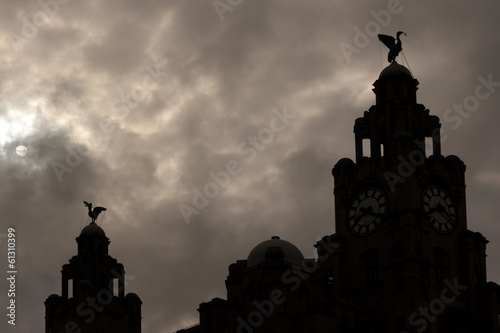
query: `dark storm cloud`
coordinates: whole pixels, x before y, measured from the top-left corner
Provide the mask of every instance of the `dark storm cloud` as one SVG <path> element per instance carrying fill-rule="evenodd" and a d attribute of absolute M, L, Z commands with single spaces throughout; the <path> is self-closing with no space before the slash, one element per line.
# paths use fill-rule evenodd
<path fill-rule="evenodd" d="M 0 165 L 2 228 L 12 224 L 19 229 L 19 260 L 21 267 L 18 332 L 32 332 L 44 326 L 44 298 L 60 291 L 60 267 L 77 252 L 74 240 L 86 222 L 83 199 L 109 208 L 101 224 L 111 240 L 110 254 L 124 264 L 129 278 L 126 292 L 136 292 L 143 300 L 143 331 L 170 332 L 196 322 L 198 303 L 225 296 L 224 282 L 229 264 L 246 257 L 254 245 L 276 234 L 296 244 L 308 258 L 313 256 L 313 244 L 321 237 L 334 231 L 334 219 L 331 169 L 339 158 L 354 156 L 353 124 L 375 101 L 370 87 L 386 64 L 386 51 L 374 37 L 347 61 L 340 43 L 355 45 L 357 27 L 365 33 L 368 22 L 390 36 L 401 30 L 409 34 L 402 39 L 408 65 L 420 83 L 417 100 L 441 118 L 447 139 L 443 144 L 443 155 L 458 154 L 467 165 L 469 228 L 489 236 L 489 280 L 500 281 L 500 270 L 491 265 L 500 258 L 500 232 L 492 219 L 500 182 L 498 153 L 497 109 L 500 93 L 497 88 L 460 122 L 442 119 L 445 112 L 474 94 L 481 77 L 499 82 L 497 2 L 444 2 L 400 1 L 397 13 L 378 21 L 395 1 L 380 1 L 364 4 L 341 1 L 306 3 L 302 1 L 246 1 L 224 13 L 222 22 L 211 1 L 96 1 L 89 3 L 71 1 L 63 5 L 14 52 L 8 33 L 23 36 L 24 25 L 43 9 L 37 1 L 0 3 L 1 30 L 4 37 L 0 44 Z M 230 178 L 229 184 L 186 224 L 178 204 L 193 205 L 194 189 L 202 190 L 232 160 L 239 162 L 241 172 Z M 270 141 L 256 148 L 250 141 L 269 129 L 276 110 L 296 115 Z M 29 152 L 24 158 L 14 153 L 17 145 L 25 145 Z M 54 168 L 57 162 L 66 167 L 61 180 Z M 254 151 L 254 159 L 241 150 Z"/>

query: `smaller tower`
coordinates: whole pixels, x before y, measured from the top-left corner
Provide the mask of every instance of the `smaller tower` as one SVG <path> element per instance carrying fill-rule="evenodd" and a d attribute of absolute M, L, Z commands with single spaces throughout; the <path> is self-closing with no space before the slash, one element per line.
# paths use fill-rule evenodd
<path fill-rule="evenodd" d="M 108 255 L 108 246 L 110 242 L 103 229 L 93 221 L 82 230 L 80 235 L 76 239 L 78 246 L 78 254 L 70 259 L 68 264 L 62 266 L 62 295 L 51 294 L 45 302 L 46 312 L 46 333 L 67 332 L 96 333 L 112 332 L 141 333 L 141 308 L 142 302 L 136 294 L 132 293 L 125 295 L 125 273 L 123 265 L 114 258 Z"/>

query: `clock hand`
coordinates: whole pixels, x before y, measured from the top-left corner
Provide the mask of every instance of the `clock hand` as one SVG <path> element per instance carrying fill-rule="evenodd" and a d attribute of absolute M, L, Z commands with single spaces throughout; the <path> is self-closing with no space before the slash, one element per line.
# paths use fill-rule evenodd
<path fill-rule="evenodd" d="M 358 223 L 361 219 L 362 218 L 366 215 L 364 214 L 359 214 L 359 215 L 355 217 L 355 223 Z"/>
<path fill-rule="evenodd" d="M 446 215 L 447 218 L 450 218 L 450 216 L 444 206 L 440 203 L 439 203 L 433 208 L 432 208 L 428 211 L 428 215 L 432 215 L 433 213 L 437 213 L 441 215 Z"/>
<path fill-rule="evenodd" d="M 368 215 L 370 215 L 372 214 L 362 213 L 360 214 L 357 216 L 356 215 L 355 222 L 357 223 L 364 217 Z"/>
<path fill-rule="evenodd" d="M 363 213 L 372 213 L 373 209 L 373 207 L 371 206 L 367 206 L 369 207 L 360 207 L 360 212 Z"/>
<path fill-rule="evenodd" d="M 430 215 L 434 213 L 435 212 L 439 212 L 437 213 L 444 211 L 445 211 L 443 206 L 440 204 L 437 205 L 437 206 L 430 209 L 429 208 L 428 214 Z"/>
<path fill-rule="evenodd" d="M 360 213 L 355 219 L 356 224 L 360 219 L 368 215 L 376 217 L 379 217 L 383 214 L 375 214 L 373 211 L 373 207 L 371 206 L 367 206 L 369 207 L 360 207 L 359 209 Z"/>
<path fill-rule="evenodd" d="M 442 215 L 445 215 L 447 219 L 451 219 L 450 215 L 444 210 L 440 212 L 437 212 Z"/>

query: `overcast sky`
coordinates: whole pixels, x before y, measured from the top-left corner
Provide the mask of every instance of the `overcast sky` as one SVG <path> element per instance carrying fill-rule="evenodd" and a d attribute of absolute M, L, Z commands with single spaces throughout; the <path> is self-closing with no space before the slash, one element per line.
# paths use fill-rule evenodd
<path fill-rule="evenodd" d="M 76 1 L 60 0 L 24 1 L 0 0 L 0 188 L 1 236 L 5 237 L 9 225 L 16 228 L 18 265 L 16 327 L 7 326 L 5 316 L 0 325 L 10 332 L 40 332 L 44 330 L 44 301 L 51 293 L 61 294 L 61 268 L 77 251 L 75 239 L 87 222 L 83 199 L 108 208 L 101 225 L 111 240 L 110 254 L 123 264 L 129 277 L 126 292 L 136 292 L 142 300 L 142 332 L 168 333 L 198 322 L 198 303 L 226 296 L 224 282 L 229 264 L 245 258 L 256 244 L 276 234 L 298 246 L 306 257 L 313 257 L 315 240 L 334 231 L 332 166 L 342 157 L 354 158 L 353 121 L 376 102 L 371 86 L 387 63 L 385 49 L 374 36 L 378 32 L 391 35 L 402 29 L 404 54 L 412 72 L 420 83 L 417 99 L 441 119 L 446 138 L 441 152 L 460 156 L 467 166 L 468 227 L 488 237 L 488 279 L 500 282 L 500 229 L 497 212 L 500 195 L 499 114 L 500 90 L 499 43 L 499 1 L 365 1 L 234 0 L 146 1 Z M 6 261 L 6 240 L 1 238 L 2 267 Z M 466 103 L 471 111 L 459 113 L 452 106 Z M 4 280 L 0 299 L 5 307 L 7 286 Z M 201 199 L 197 192 L 207 192 L 211 198 Z M 219 185 L 213 185 L 213 175 L 219 175 Z"/>

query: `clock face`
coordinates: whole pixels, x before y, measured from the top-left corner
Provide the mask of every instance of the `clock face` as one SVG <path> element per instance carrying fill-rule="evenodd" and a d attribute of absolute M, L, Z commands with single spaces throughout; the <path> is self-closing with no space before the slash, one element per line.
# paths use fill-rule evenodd
<path fill-rule="evenodd" d="M 354 234 L 360 236 L 365 236 L 373 233 L 381 224 L 383 215 L 387 212 L 388 204 L 387 198 L 383 191 L 377 188 L 369 188 L 362 191 L 354 197 L 347 213 L 347 228 Z"/>
<path fill-rule="evenodd" d="M 454 203 L 450 195 L 444 190 L 436 186 L 430 186 L 423 192 L 422 199 L 422 206 L 424 211 L 429 217 L 429 223 L 432 228 L 441 233 L 445 234 L 453 232 L 455 230 L 457 222 L 457 211 Z"/>

